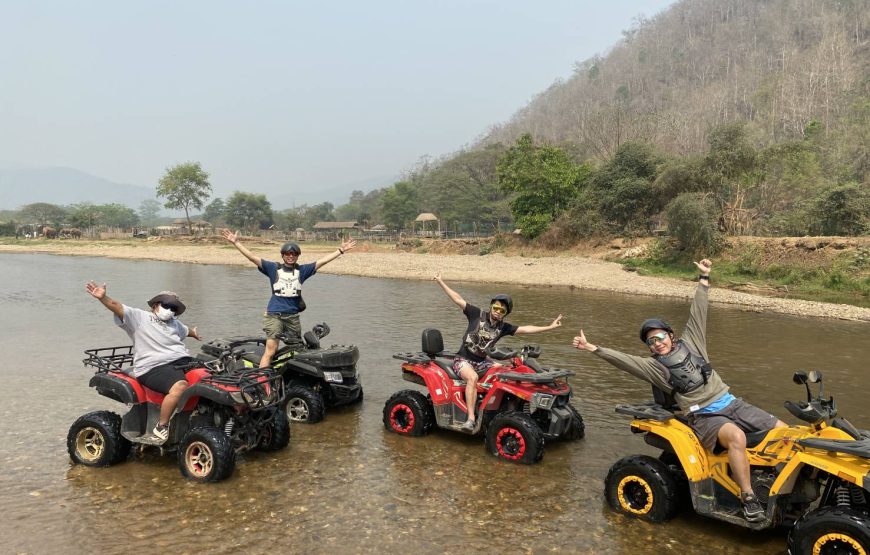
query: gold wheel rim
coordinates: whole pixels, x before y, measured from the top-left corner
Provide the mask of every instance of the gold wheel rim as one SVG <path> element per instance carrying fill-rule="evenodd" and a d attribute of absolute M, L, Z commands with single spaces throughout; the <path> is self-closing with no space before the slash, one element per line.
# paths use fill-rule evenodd
<path fill-rule="evenodd" d="M 96 428 L 90 426 L 81 429 L 76 436 L 76 451 L 82 459 L 88 462 L 96 462 L 101 458 L 106 448 L 105 443 L 105 439 L 102 432 Z"/>
<path fill-rule="evenodd" d="M 214 465 L 214 457 L 212 452 L 208 445 L 200 441 L 190 443 L 185 451 L 185 464 L 190 474 L 199 478 L 207 476 L 211 471 Z"/>
<path fill-rule="evenodd" d="M 826 543 L 833 542 L 838 542 L 844 544 L 853 549 L 854 553 L 857 555 L 866 555 L 866 551 L 856 539 L 846 534 L 838 533 L 828 533 L 818 538 L 813 546 L 813 555 L 821 555 Z"/>
<path fill-rule="evenodd" d="M 617 494 L 620 505 L 623 509 L 634 514 L 643 515 L 647 514 L 652 508 L 654 499 L 652 490 L 647 481 L 637 476 L 632 475 L 624 477 L 619 483 L 617 489 Z M 643 506 L 639 508 L 635 507 L 628 498 L 626 489 L 637 487 L 642 489 L 646 496 L 646 500 Z"/>

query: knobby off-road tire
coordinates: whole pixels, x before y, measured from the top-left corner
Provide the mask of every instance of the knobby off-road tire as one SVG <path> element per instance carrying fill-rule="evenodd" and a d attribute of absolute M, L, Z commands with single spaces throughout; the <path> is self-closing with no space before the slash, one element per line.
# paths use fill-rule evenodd
<path fill-rule="evenodd" d="M 819 553 L 823 555 L 832 554 L 849 554 L 870 553 L 870 514 L 866 511 L 845 507 L 825 507 L 807 512 L 796 522 L 788 536 L 788 550 L 791 555 L 801 555 Z"/>
<path fill-rule="evenodd" d="M 678 488 L 675 480 L 666 464 L 655 458 L 643 455 L 636 455 L 623 458 L 612 465 L 605 479 L 605 490 L 607 501 L 612 508 L 624 514 L 652 522 L 663 522 L 673 518 L 678 507 Z"/>
<path fill-rule="evenodd" d="M 97 467 L 103 467 L 118 463 L 126 459 L 131 449 L 131 443 L 121 435 L 121 417 L 114 412 L 106 411 L 97 411 L 83 415 L 72 424 L 68 433 L 67 442 L 68 451 L 71 459 L 74 463 Z"/>
<path fill-rule="evenodd" d="M 324 401 L 322 396 L 317 392 L 306 386 L 296 385 L 287 389 L 285 400 L 285 411 L 290 422 L 313 424 L 322 421 L 325 414 Z"/>
<path fill-rule="evenodd" d="M 183 476 L 197 482 L 216 482 L 225 479 L 231 475 L 235 465 L 235 453 L 230 440 L 222 430 L 214 427 L 199 427 L 188 431 L 184 436 L 178 447 L 178 460 L 180 469 Z"/>
<path fill-rule="evenodd" d="M 570 427 L 564 437 L 567 440 L 578 440 L 585 437 L 585 424 L 580 414 L 573 406 L 569 405 L 569 409 L 572 414 Z"/>
<path fill-rule="evenodd" d="M 389 398 L 383 410 L 383 423 L 386 429 L 402 435 L 415 436 L 422 436 L 429 433 L 434 425 L 434 411 L 430 401 L 421 392 L 413 390 L 403 390 L 396 393 Z"/>
<path fill-rule="evenodd" d="M 488 425 L 486 433 L 486 445 L 491 454 L 509 461 L 525 464 L 531 464 L 540 461 L 543 456 L 544 448 L 544 435 L 540 428 L 528 414 L 516 411 L 511 411 L 496 415 Z"/>
<path fill-rule="evenodd" d="M 290 424 L 287 415 L 281 407 L 276 409 L 272 419 L 261 431 L 261 437 L 257 449 L 261 451 L 277 451 L 285 448 L 289 444 L 291 436 Z"/>

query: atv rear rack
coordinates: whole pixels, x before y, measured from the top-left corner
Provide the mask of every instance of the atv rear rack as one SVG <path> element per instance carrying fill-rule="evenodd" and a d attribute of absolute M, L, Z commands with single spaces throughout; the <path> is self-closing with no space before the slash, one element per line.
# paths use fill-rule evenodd
<path fill-rule="evenodd" d="M 98 373 L 115 372 L 127 373 L 132 370 L 133 362 L 133 345 L 122 346 L 91 349 L 83 351 L 88 356 L 82 361 L 85 366 L 91 366 L 97 368 Z"/>

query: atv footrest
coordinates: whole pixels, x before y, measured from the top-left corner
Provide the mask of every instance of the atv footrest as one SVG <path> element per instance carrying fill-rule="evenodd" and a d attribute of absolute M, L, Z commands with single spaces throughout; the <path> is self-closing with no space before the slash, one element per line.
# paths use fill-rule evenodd
<path fill-rule="evenodd" d="M 667 410 L 654 402 L 637 405 L 618 405 L 615 410 L 618 414 L 623 414 L 642 419 L 647 419 L 659 421 L 666 421 L 675 417 L 674 413 Z"/>

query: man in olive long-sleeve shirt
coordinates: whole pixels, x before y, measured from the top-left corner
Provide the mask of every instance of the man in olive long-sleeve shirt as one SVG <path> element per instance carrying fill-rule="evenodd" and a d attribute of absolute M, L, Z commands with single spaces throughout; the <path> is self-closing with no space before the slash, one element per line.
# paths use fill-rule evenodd
<path fill-rule="evenodd" d="M 649 346 L 652 357 L 641 357 L 594 345 L 587 340 L 583 331 L 573 341 L 574 347 L 592 352 L 612 365 L 648 382 L 673 396 L 681 412 L 687 416 L 690 427 L 694 430 L 705 448 L 712 450 L 717 442 L 727 449 L 729 461 L 735 481 L 741 489 L 741 498 L 745 518 L 751 522 L 763 519 L 763 508 L 752 491 L 749 462 L 746 452 L 746 433 L 784 426 L 776 417 L 733 396 L 716 371 L 710 366 L 706 345 L 706 332 L 709 280 L 712 261 L 706 259 L 694 263 L 700 271 L 699 282 L 690 311 L 689 321 L 681 339 L 675 339 L 672 327 L 662 319 L 648 319 L 642 325 L 639 338 Z"/>

